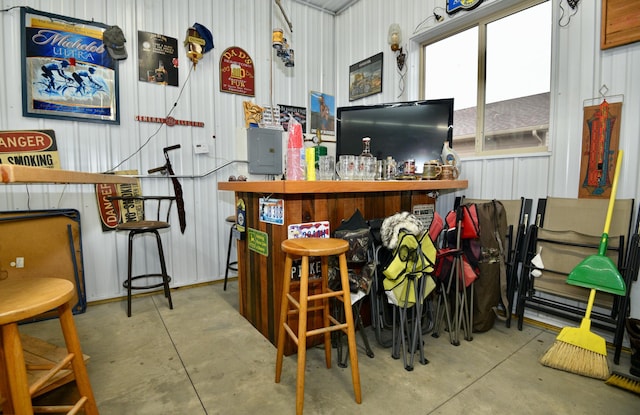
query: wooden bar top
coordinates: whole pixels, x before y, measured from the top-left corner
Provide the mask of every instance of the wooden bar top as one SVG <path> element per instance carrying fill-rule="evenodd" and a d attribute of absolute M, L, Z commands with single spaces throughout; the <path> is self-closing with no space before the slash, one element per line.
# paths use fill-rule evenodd
<path fill-rule="evenodd" d="M 0 175 L 2 179 L 2 183 L 47 183 L 90 184 L 105 183 L 128 184 L 135 184 L 137 179 L 131 176 L 97 173 L 83 172 L 17 165 L 0 165 Z"/>
<path fill-rule="evenodd" d="M 218 182 L 218 189 L 239 192 L 270 193 L 278 194 L 327 193 L 340 193 L 344 192 L 357 193 L 400 191 L 427 191 L 465 189 L 469 186 L 467 180 L 396 180 L 374 181 L 297 181 L 275 180 L 273 181 L 240 181 Z"/>

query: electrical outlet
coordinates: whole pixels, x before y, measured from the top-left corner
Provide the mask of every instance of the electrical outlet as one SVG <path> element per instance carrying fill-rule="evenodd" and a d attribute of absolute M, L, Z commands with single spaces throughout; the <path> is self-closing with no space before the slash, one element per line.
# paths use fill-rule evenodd
<path fill-rule="evenodd" d="M 17 257 L 15 263 L 16 268 L 24 268 L 24 257 Z"/>

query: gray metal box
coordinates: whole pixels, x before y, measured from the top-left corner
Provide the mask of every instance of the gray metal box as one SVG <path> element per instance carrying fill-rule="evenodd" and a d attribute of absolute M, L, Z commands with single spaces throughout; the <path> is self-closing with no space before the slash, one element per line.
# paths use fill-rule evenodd
<path fill-rule="evenodd" d="M 279 175 L 283 173 L 283 145 L 282 130 L 263 128 L 249 128 L 247 134 L 247 141 L 249 161 L 249 174 L 258 174 Z"/>

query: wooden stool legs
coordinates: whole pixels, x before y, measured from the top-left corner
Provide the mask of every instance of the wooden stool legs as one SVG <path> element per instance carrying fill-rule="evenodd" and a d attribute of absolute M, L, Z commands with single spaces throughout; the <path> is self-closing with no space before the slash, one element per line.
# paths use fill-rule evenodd
<path fill-rule="evenodd" d="M 346 257 L 344 253 L 339 254 L 339 264 L 342 287 L 342 291 L 330 291 L 328 287 L 328 256 L 321 256 L 322 288 L 322 293 L 309 295 L 309 256 L 302 256 L 299 301 L 290 294 L 291 284 L 292 257 L 288 252 L 285 259 L 283 290 L 277 342 L 277 350 L 275 382 L 280 383 L 283 360 L 285 341 L 285 334 L 289 335 L 297 345 L 296 414 L 302 414 L 304 402 L 304 394 L 307 336 L 324 335 L 325 360 L 327 369 L 331 367 L 331 331 L 342 330 L 347 334 L 351 367 L 351 372 L 355 399 L 357 403 L 361 403 L 361 389 L 356 344 L 355 329 L 351 305 Z M 345 323 L 338 322 L 330 313 L 329 300 L 332 296 L 345 303 Z M 307 327 L 307 311 L 322 310 L 324 327 L 310 330 Z M 288 316 L 298 314 L 298 330 L 296 335 L 288 324 Z M 309 306 L 309 302 L 323 302 L 318 306 Z"/>
<path fill-rule="evenodd" d="M 3 414 L 12 408 L 15 414 L 25 414 L 30 415 L 34 413 L 31 404 L 31 397 L 29 393 L 26 368 L 24 364 L 24 355 L 17 323 L 2 325 L 0 335 L 0 341 L 2 341 L 2 350 L 0 350 L 0 357 L 3 363 L 0 363 L 4 368 L 4 373 L 0 373 L 0 383 L 2 396 L 5 400 L 3 407 Z"/>
<path fill-rule="evenodd" d="M 23 349 L 17 323 L 1 325 L 0 338 L 2 345 L 0 352 L 0 369 L 0 373 L 0 390 L 5 401 L 2 406 L 4 415 L 33 415 L 32 397 L 47 379 L 42 379 L 30 386 L 28 381 Z M 73 370 L 78 391 L 81 397 L 74 405 L 36 407 L 36 412 L 59 413 L 64 412 L 75 415 L 83 406 L 86 415 L 98 415 L 99 413 L 91 387 L 70 306 L 66 303 L 58 308 L 60 322 L 68 353 L 63 362 L 70 363 Z M 66 367 L 66 364 L 59 364 L 58 366 Z M 56 373 L 52 370 L 51 375 Z"/>
<path fill-rule="evenodd" d="M 347 323 L 347 334 L 351 367 L 352 381 L 356 403 L 361 403 L 362 399 L 361 394 L 361 388 L 357 355 L 357 350 L 355 330 L 353 315 L 353 311 L 351 306 L 350 293 L 350 286 L 348 276 L 348 272 L 346 256 L 343 254 L 339 256 L 339 263 L 342 286 L 344 293 L 344 310 Z"/>
<path fill-rule="evenodd" d="M 286 331 L 288 327 L 286 324 L 288 311 L 288 294 L 290 290 L 291 280 L 290 274 L 288 274 L 292 267 L 292 258 L 287 254 L 285 261 L 285 268 L 284 266 L 285 273 L 283 281 L 283 288 L 279 320 L 278 327 L 277 350 L 276 367 L 275 382 L 278 383 L 280 382 L 284 351 L 284 347 Z"/>
<path fill-rule="evenodd" d="M 83 355 L 81 348 L 77 331 L 69 303 L 67 303 L 59 307 L 59 314 L 60 322 L 65 340 L 66 346 L 69 353 L 73 353 L 74 357 L 71 362 L 77 387 L 80 395 L 86 399 L 84 406 L 85 413 L 88 415 L 98 415 L 99 413 L 86 368 Z"/>

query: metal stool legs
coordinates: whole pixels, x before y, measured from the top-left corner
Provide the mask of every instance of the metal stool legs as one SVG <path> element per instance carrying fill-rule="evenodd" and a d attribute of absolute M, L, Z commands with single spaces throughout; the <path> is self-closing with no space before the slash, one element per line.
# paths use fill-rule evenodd
<path fill-rule="evenodd" d="M 230 262 L 231 255 L 231 251 L 234 232 L 236 228 L 236 224 L 234 222 L 230 228 L 229 235 L 226 262 L 225 274 L 223 290 L 226 291 L 227 287 L 228 278 L 229 270 L 238 271 L 237 261 Z"/>
<path fill-rule="evenodd" d="M 167 272 L 165 258 L 161 238 L 157 230 L 151 229 L 152 230 L 130 231 L 129 235 L 128 250 L 128 275 L 127 280 L 123 283 L 123 287 L 127 289 L 127 316 L 131 317 L 132 290 L 137 289 L 147 289 L 163 287 L 164 295 L 168 300 L 169 308 L 173 310 L 173 307 L 169 283 L 171 279 Z M 152 233 L 155 237 L 157 245 L 158 255 L 161 269 L 161 273 L 144 274 L 135 276 L 132 275 L 133 249 L 133 240 L 137 234 Z M 133 281 L 142 278 L 151 278 L 153 277 L 161 277 L 161 282 L 145 285 L 134 285 Z"/>

